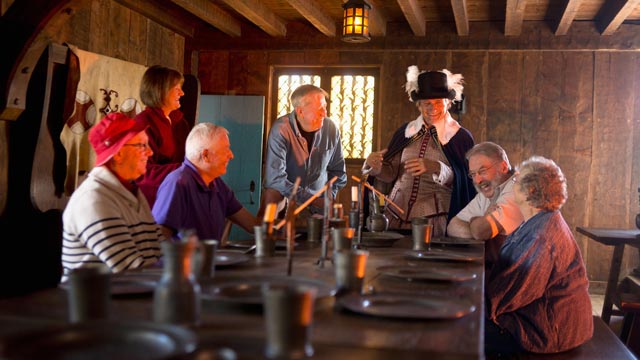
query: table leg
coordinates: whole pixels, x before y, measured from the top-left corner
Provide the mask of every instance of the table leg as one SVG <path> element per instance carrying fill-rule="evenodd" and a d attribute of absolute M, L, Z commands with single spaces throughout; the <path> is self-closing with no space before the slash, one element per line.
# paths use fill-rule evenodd
<path fill-rule="evenodd" d="M 621 244 L 614 247 L 606 289 L 601 317 L 606 324 L 609 324 L 610 318 L 612 313 L 613 301 L 617 286 L 624 249 L 624 244 Z"/>

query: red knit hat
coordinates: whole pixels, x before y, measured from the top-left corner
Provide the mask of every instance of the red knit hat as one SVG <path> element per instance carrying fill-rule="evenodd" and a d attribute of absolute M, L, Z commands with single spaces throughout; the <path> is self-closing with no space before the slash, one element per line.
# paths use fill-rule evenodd
<path fill-rule="evenodd" d="M 130 118 L 122 113 L 116 112 L 112 112 L 107 115 L 97 124 L 90 129 L 88 137 L 90 142 L 96 153 L 96 157 L 95 166 L 101 166 L 114 156 L 128 140 L 145 130 L 148 126 L 147 121 L 138 121 Z"/>

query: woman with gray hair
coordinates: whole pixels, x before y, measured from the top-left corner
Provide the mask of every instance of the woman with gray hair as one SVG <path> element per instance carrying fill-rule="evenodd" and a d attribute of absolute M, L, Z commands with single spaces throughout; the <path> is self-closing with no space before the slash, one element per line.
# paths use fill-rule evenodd
<path fill-rule="evenodd" d="M 551 160 L 538 156 L 534 156 L 519 164 L 514 187 L 516 201 L 524 217 L 524 223 L 510 235 L 501 247 L 499 257 L 490 275 L 486 289 L 487 316 L 485 328 L 485 352 L 489 358 L 494 355 L 518 352 L 551 353 L 566 351 L 582 344 L 591 338 L 593 333 L 592 310 L 588 289 L 589 283 L 581 254 L 574 238 L 560 211 L 567 198 L 566 180 L 560 168 Z"/>

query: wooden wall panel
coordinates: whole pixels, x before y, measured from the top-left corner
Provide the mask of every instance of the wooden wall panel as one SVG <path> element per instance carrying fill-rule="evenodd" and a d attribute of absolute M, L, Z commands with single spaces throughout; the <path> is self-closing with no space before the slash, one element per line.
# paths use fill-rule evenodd
<path fill-rule="evenodd" d="M 78 7 L 74 14 L 69 19 L 61 29 L 53 34 L 52 40 L 60 44 L 67 42 L 77 46 L 82 49 L 87 49 L 89 46 L 91 35 L 91 23 L 92 9 L 90 5 L 85 7 Z"/>
<path fill-rule="evenodd" d="M 374 140 L 373 149 L 382 149 L 386 148 L 393 134 L 400 124 L 415 119 L 417 116 L 418 112 L 414 104 L 409 100 L 408 95 L 405 90 L 407 67 L 413 65 L 419 66 L 418 61 L 417 54 L 413 52 L 394 52 L 383 55 L 383 70 L 381 76 L 381 89 L 379 126 L 374 133 Z"/>
<path fill-rule="evenodd" d="M 488 57 L 486 52 L 452 52 L 452 62 L 449 69 L 453 72 L 463 74 L 465 83 L 463 93 L 465 96 L 466 110 L 466 114 L 461 114 L 459 120 L 461 125 L 470 131 L 474 137 L 476 144 L 483 141 L 487 138 L 486 129 L 486 108 L 487 102 L 490 98 L 484 89 L 492 89 L 496 84 L 487 79 L 488 63 Z"/>
<path fill-rule="evenodd" d="M 507 153 L 511 162 L 516 164 L 522 160 L 522 145 L 523 141 L 521 133 L 523 129 L 522 120 L 523 64 L 523 54 L 519 52 L 490 52 L 489 56 L 487 88 L 483 89 L 487 93 L 488 103 L 487 101 L 486 139 L 501 145 Z"/>
<path fill-rule="evenodd" d="M 523 133 L 523 159 L 533 155 L 540 155 L 552 159 L 561 167 L 567 178 L 569 198 L 561 211 L 571 229 L 585 224 L 585 200 L 588 193 L 587 180 L 589 175 L 591 139 L 591 101 L 593 90 L 592 72 L 593 64 L 591 53 L 535 52 L 525 53 L 524 64 L 525 74 L 524 78 L 522 119 Z M 587 247 L 586 238 L 576 237 L 585 258 Z"/>
<path fill-rule="evenodd" d="M 129 52 L 128 61 L 141 64 L 147 64 L 147 55 L 146 51 L 147 35 L 147 22 L 150 21 L 141 15 L 131 10 L 130 17 L 130 22 L 128 42 Z"/>
<path fill-rule="evenodd" d="M 235 51 L 230 53 L 229 60 L 233 66 L 229 68 L 229 95 L 243 95 L 247 93 L 248 63 L 248 56 L 246 51 Z M 265 87 L 263 91 L 269 91 L 265 83 Z"/>
<path fill-rule="evenodd" d="M 521 101 L 522 107 L 522 133 L 523 137 L 522 156 L 523 160 L 533 155 L 538 155 L 553 159 L 558 150 L 558 118 L 557 113 L 560 100 L 559 93 L 560 89 L 559 82 L 562 78 L 561 76 L 553 76 L 548 73 L 554 71 L 558 68 L 549 68 L 546 62 L 556 60 L 557 53 L 548 53 L 535 51 L 524 54 L 523 60 L 522 97 Z"/>
<path fill-rule="evenodd" d="M 586 237 L 577 235 L 574 227 L 587 225 L 587 212 L 590 207 L 586 202 L 588 197 L 591 159 L 592 153 L 593 103 L 593 54 L 589 52 L 565 52 L 558 59 L 561 66 L 560 102 L 556 105 L 559 109 L 558 115 L 559 125 L 559 141 L 558 152 L 555 159 L 562 168 L 567 179 L 568 193 L 569 197 L 562 210 L 563 216 L 576 235 L 576 239 L 582 251 L 583 256 L 586 260 L 588 249 L 588 241 Z"/>
<path fill-rule="evenodd" d="M 301 51 L 287 51 L 283 52 L 268 52 L 269 64 L 280 66 L 306 64 L 305 52 Z"/>
<path fill-rule="evenodd" d="M 251 52 L 248 54 L 247 69 L 247 89 L 246 91 L 248 95 L 260 95 L 265 96 L 265 100 L 269 99 L 268 92 L 269 94 L 269 77 L 268 52 Z"/>
<path fill-rule="evenodd" d="M 631 153 L 633 136 L 632 119 L 635 95 L 634 70 L 636 55 L 632 53 L 610 52 L 610 53 L 595 53 L 594 92 L 593 149 L 589 190 L 590 194 L 585 205 L 590 207 L 588 223 L 595 227 L 630 228 L 628 212 L 631 200 L 636 194 L 631 185 L 631 170 L 633 166 Z M 589 272 L 590 277 L 597 278 L 608 271 L 610 256 L 604 257 L 603 254 L 610 254 L 610 249 L 591 241 L 590 247 L 594 250 L 588 252 Z"/>
<path fill-rule="evenodd" d="M 109 19 L 109 26 L 102 31 L 109 35 L 108 36 L 110 47 L 110 52 L 111 56 L 125 61 L 130 58 L 130 46 L 129 46 L 131 10 L 115 2 L 110 2 L 111 6 L 108 21 Z"/>
<path fill-rule="evenodd" d="M 379 53 L 367 52 L 339 51 L 341 52 L 336 52 L 337 57 L 335 62 L 332 64 L 337 65 L 342 65 L 347 64 L 357 66 L 363 65 L 364 66 L 380 66 L 382 63 L 382 58 Z"/>
<path fill-rule="evenodd" d="M 305 51 L 305 60 L 304 64 L 317 65 L 319 64 L 327 66 L 333 65 L 340 64 L 350 63 L 349 59 L 347 60 L 340 57 L 340 52 L 336 51 Z"/>
<path fill-rule="evenodd" d="M 152 21 L 147 21 L 147 42 L 146 46 L 147 60 L 150 65 L 160 64 L 164 56 L 165 56 L 164 51 L 165 45 L 163 42 L 163 34 L 162 27 L 156 23 Z"/>
<path fill-rule="evenodd" d="M 109 34 L 109 28 L 110 22 L 109 17 L 110 9 L 112 2 L 111 0 L 92 0 L 91 5 L 91 14 L 89 30 L 90 34 Z M 82 49 L 89 51 L 105 55 L 111 55 L 109 46 L 110 36 L 90 36 L 89 41 L 89 45 L 87 49 Z"/>
<path fill-rule="evenodd" d="M 216 94 L 221 95 L 226 94 L 228 87 L 228 69 L 230 65 L 228 52 L 200 52 L 198 55 L 198 63 L 200 64 L 197 75 L 201 83 L 201 92 L 204 94 Z"/>

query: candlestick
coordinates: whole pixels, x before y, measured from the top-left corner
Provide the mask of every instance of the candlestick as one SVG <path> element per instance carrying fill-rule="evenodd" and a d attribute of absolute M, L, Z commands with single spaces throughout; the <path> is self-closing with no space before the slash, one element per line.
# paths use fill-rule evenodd
<path fill-rule="evenodd" d="M 268 203 L 266 207 L 263 221 L 266 223 L 273 222 L 275 218 L 276 212 L 276 204 L 274 203 Z"/>
<path fill-rule="evenodd" d="M 333 206 L 333 218 L 336 219 L 342 219 L 344 215 L 343 214 L 343 207 L 341 203 L 334 203 Z"/>
<path fill-rule="evenodd" d="M 266 226 L 266 233 L 267 237 L 271 238 L 273 231 L 273 223 L 275 218 L 277 207 L 275 203 L 269 203 L 266 207 L 263 221 Z"/>

